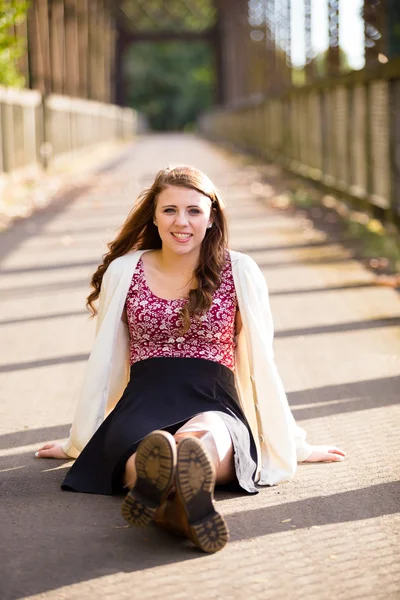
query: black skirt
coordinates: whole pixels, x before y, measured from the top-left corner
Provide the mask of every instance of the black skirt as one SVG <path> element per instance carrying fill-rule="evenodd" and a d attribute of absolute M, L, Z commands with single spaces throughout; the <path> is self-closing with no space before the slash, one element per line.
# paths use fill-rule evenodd
<path fill-rule="evenodd" d="M 92 437 L 68 472 L 61 487 L 65 490 L 107 495 L 123 493 L 123 478 L 126 461 L 135 451 L 141 440 L 156 429 L 162 429 L 174 434 L 186 422 L 196 415 L 209 411 L 217 412 L 227 427 L 233 443 L 236 479 L 233 483 L 222 487 L 253 494 L 258 492 L 254 484 L 257 461 L 257 451 L 249 425 L 240 407 L 234 381 L 234 374 L 230 369 L 218 363 L 207 360 L 190 358 L 151 358 L 131 365 L 130 380 L 119 402 Z"/>

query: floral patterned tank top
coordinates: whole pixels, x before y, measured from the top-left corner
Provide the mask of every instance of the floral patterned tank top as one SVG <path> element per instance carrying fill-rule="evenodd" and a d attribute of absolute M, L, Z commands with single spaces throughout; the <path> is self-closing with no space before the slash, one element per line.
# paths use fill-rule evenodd
<path fill-rule="evenodd" d="M 142 259 L 140 258 L 136 267 L 126 299 L 126 308 L 130 339 L 130 364 L 156 357 L 199 358 L 220 363 L 232 370 L 234 369 L 235 333 L 235 319 L 237 304 L 230 257 L 227 252 L 227 259 L 221 275 L 221 286 L 214 292 L 212 305 L 206 313 L 197 318 L 193 318 L 189 330 L 183 335 L 182 330 L 183 323 L 179 313 L 187 299 L 166 300 L 154 295 L 147 285 L 144 272 Z"/>

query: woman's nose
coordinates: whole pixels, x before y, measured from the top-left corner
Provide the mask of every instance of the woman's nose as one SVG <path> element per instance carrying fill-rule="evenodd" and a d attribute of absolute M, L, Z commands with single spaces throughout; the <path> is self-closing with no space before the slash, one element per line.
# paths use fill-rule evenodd
<path fill-rule="evenodd" d="M 186 225 L 188 222 L 187 216 L 185 212 L 179 212 L 176 217 L 176 223 L 180 225 Z"/>

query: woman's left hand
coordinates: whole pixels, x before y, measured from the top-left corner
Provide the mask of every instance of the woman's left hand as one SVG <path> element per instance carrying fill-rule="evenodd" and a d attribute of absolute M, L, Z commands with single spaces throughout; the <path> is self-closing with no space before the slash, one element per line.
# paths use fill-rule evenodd
<path fill-rule="evenodd" d="M 312 445 L 312 453 L 304 462 L 333 462 L 340 461 L 344 460 L 345 454 L 343 451 L 336 447 L 327 445 Z"/>

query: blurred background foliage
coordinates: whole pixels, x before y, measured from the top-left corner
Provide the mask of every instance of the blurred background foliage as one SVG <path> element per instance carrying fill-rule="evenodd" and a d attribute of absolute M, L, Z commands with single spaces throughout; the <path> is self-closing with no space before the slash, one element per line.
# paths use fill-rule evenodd
<path fill-rule="evenodd" d="M 315 71 L 315 75 L 318 77 L 329 77 L 329 49 L 316 54 L 315 58 L 313 59 L 313 63 Z M 301 68 L 293 67 L 291 78 L 292 85 L 307 85 L 307 74 L 305 66 Z M 347 53 L 341 48 L 339 48 L 339 54 L 340 68 L 342 73 L 348 72 L 352 70 L 349 61 Z M 277 53 L 279 54 L 283 57 L 283 53 Z"/>
<path fill-rule="evenodd" d="M 193 130 L 198 115 L 213 105 L 215 93 L 215 74 L 212 49 L 205 43 L 199 42 L 141 42 L 132 46 L 126 53 L 124 68 L 127 81 L 127 93 L 129 105 L 133 107 L 146 117 L 151 128 L 158 131 L 175 130 Z"/>
<path fill-rule="evenodd" d="M 16 35 L 16 27 L 25 21 L 29 3 L 24 0 L 0 0 L 0 85 L 23 88 L 25 83 L 25 78 L 20 74 L 18 62 L 21 57 L 26 50 L 26 40 L 22 37 Z"/>
<path fill-rule="evenodd" d="M 213 0 L 192 0 L 188 2 L 187 0 L 134 0 L 119 0 L 119 5 L 120 9 L 127 19 L 132 30 L 141 31 L 165 30 L 178 32 L 183 29 L 187 31 L 201 31 L 212 27 L 215 25 L 217 17 L 217 11 Z"/>

